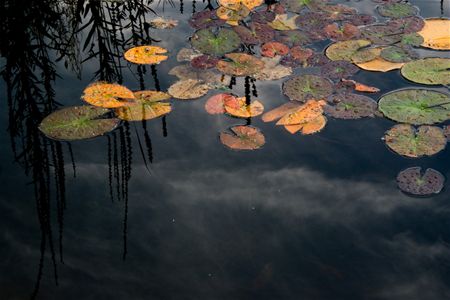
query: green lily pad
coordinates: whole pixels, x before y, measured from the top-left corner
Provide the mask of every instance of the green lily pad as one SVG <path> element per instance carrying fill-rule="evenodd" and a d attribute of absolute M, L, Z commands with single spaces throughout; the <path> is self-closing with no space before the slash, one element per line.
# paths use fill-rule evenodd
<path fill-rule="evenodd" d="M 387 4 L 381 5 L 377 7 L 377 10 L 380 15 L 385 17 L 394 18 L 402 18 L 416 15 L 418 13 L 418 9 L 417 7 L 407 3 L 389 3 Z"/>
<path fill-rule="evenodd" d="M 450 96 L 440 92 L 422 89 L 407 89 L 405 90 L 396 91 L 383 96 L 379 101 L 379 109 L 386 117 L 398 122 L 418 125 L 439 123 L 450 119 Z"/>
<path fill-rule="evenodd" d="M 74 140 L 78 140 L 91 138 L 102 135 L 115 129 L 119 125 L 120 120 L 116 118 L 104 118 L 104 114 L 109 114 L 110 110 L 105 108 L 90 106 L 75 106 L 73 107 L 63 108 L 52 113 L 45 118 L 44 119 L 39 126 L 39 130 L 47 136 L 47 137 L 58 140 L 65 140 L 69 141 Z"/>
<path fill-rule="evenodd" d="M 411 34 L 407 34 L 403 35 L 401 42 L 403 45 L 407 45 L 411 46 L 418 47 L 424 42 L 424 38 L 420 35 L 416 33 L 409 33 Z"/>
<path fill-rule="evenodd" d="M 379 57 L 380 51 L 376 48 L 365 48 L 359 50 L 354 53 L 351 57 L 352 62 L 356 64 L 369 62 Z"/>
<path fill-rule="evenodd" d="M 327 48 L 325 53 L 328 58 L 334 61 L 338 60 L 342 60 L 351 61 L 352 57 L 359 49 L 370 45 L 372 43 L 367 40 L 349 40 L 347 41 L 341 41 L 333 44 Z"/>
<path fill-rule="evenodd" d="M 445 178 L 439 171 L 429 168 L 422 174 L 422 167 L 411 167 L 400 172 L 397 177 L 397 182 L 399 189 L 407 194 L 418 196 L 424 196 L 422 197 L 431 196 L 440 193 L 444 187 Z"/>
<path fill-rule="evenodd" d="M 221 56 L 227 53 L 231 52 L 239 47 L 241 43 L 241 41 L 237 33 L 231 29 L 227 28 L 221 28 L 216 33 L 211 29 L 202 29 L 195 32 L 191 39 L 191 43 L 194 48 L 203 53 L 212 55 Z"/>
<path fill-rule="evenodd" d="M 380 54 L 381 57 L 387 61 L 397 63 L 409 62 L 410 61 L 417 55 L 411 51 L 406 50 L 406 49 L 394 46 L 388 46 L 390 47 L 383 48 Z"/>
<path fill-rule="evenodd" d="M 450 85 L 450 58 L 426 58 L 423 59 L 412 61 L 404 65 L 401 70 L 401 74 L 407 79 L 413 82 L 429 85 L 440 85 L 438 84 L 446 85 Z"/>
<path fill-rule="evenodd" d="M 447 144 L 447 140 L 441 128 L 433 126 L 428 126 L 426 125 L 420 126 L 416 129 L 412 125 L 404 124 L 399 124 L 394 126 L 385 133 L 384 139 L 387 146 L 395 152 L 403 156 L 415 158 L 423 156 L 431 156 L 443 150 Z"/>
<path fill-rule="evenodd" d="M 336 95 L 331 98 L 330 104 L 324 107 L 325 113 L 330 116 L 339 119 L 358 119 L 368 117 L 374 117 L 377 111 L 377 104 L 375 101 L 368 97 L 361 95 L 349 93 L 344 94 Z"/>
<path fill-rule="evenodd" d="M 310 99 L 315 99 L 317 100 L 324 99 L 332 94 L 333 88 L 332 83 L 326 78 L 314 75 L 302 75 L 291 78 L 283 84 L 283 93 L 291 100 L 300 101 L 304 102 Z"/>

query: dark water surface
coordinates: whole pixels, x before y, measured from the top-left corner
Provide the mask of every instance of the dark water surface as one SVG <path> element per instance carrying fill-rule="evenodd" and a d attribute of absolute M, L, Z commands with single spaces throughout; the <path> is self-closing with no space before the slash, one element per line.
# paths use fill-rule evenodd
<path fill-rule="evenodd" d="M 38 133 L 37 124 L 57 106 L 81 105 L 80 94 L 89 83 L 99 79 L 121 82 L 132 90 L 161 88 L 164 92 L 176 79 L 167 72 L 177 64 L 175 55 L 194 31 L 186 24 L 192 12 L 205 9 L 208 3 L 174 0 L 174 5 L 157 1 L 149 6 L 162 16 L 179 19 L 180 25 L 172 31 L 148 29 L 149 36 L 171 52 L 170 59 L 153 68 L 132 66 L 119 57 L 128 46 L 143 44 L 149 37 L 139 19 L 155 17 L 132 1 L 117 11 L 114 2 L 93 2 L 81 13 L 75 4 L 46 0 L 40 1 L 6 1 L 2 9 L 1 55 L 0 164 L 0 299 L 190 299 L 279 299 L 338 300 L 342 299 L 433 300 L 450 299 L 450 191 L 448 187 L 439 195 L 427 199 L 407 197 L 397 189 L 395 179 L 398 171 L 411 166 L 432 167 L 450 177 L 450 149 L 428 158 L 406 159 L 388 150 L 380 137 L 395 123 L 381 118 L 354 121 L 330 120 L 324 131 L 312 136 L 291 135 L 284 130 L 255 118 L 252 123 L 264 132 L 267 142 L 261 150 L 250 152 L 230 151 L 219 142 L 218 133 L 230 126 L 245 122 L 225 116 L 208 116 L 203 107 L 207 96 L 195 101 L 173 101 L 174 111 L 165 118 L 126 125 L 104 137 L 71 143 L 50 141 Z M 378 86 L 382 92 L 371 96 L 377 100 L 384 92 L 412 85 L 393 71 L 388 73 L 358 72 L 354 80 Z M 254 83 L 267 111 L 284 101 L 280 81 Z M 450 1 L 410 1 L 419 6 L 423 17 L 450 16 Z M 122 35 L 104 29 L 106 19 L 121 16 L 124 38 L 133 37 L 125 46 L 115 47 L 113 36 Z M 374 14 L 374 3 L 367 1 L 343 1 L 365 13 Z M 232 92 L 244 95 L 244 81 L 239 79 Z M 448 52 L 421 51 L 426 56 L 449 56 Z M 74 34 L 72 28 L 78 28 L 88 24 L 80 33 Z M 96 26 L 92 39 L 88 33 Z"/>

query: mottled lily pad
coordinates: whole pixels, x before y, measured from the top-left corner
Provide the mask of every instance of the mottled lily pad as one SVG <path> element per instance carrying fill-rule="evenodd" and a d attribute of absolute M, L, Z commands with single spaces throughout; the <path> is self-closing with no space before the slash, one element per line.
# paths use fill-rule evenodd
<path fill-rule="evenodd" d="M 288 54 L 289 52 L 289 47 L 284 44 L 277 42 L 268 42 L 270 43 L 266 43 L 261 46 L 261 55 L 263 56 L 270 57 L 274 57 L 278 55 L 283 56 Z"/>
<path fill-rule="evenodd" d="M 316 118 L 309 121 L 308 122 L 294 125 L 286 125 L 284 126 L 286 130 L 292 134 L 299 132 L 304 135 L 308 135 L 320 132 L 326 125 L 327 121 L 326 117 L 322 115 L 320 115 L 316 117 Z"/>
<path fill-rule="evenodd" d="M 408 62 L 412 60 L 417 57 L 417 54 L 405 48 L 401 48 L 396 46 L 388 46 L 390 47 L 383 48 L 379 56 L 387 61 L 397 63 L 403 63 Z"/>
<path fill-rule="evenodd" d="M 357 64 L 360 63 L 365 63 L 371 61 L 375 59 L 380 56 L 381 51 L 377 48 L 364 48 L 355 52 L 351 57 L 352 62 Z"/>
<path fill-rule="evenodd" d="M 284 5 L 288 11 L 296 13 L 299 13 L 303 11 L 303 10 L 307 8 L 312 9 L 318 9 L 318 7 L 322 4 L 327 2 L 327 0 L 282 0 L 282 5 Z"/>
<path fill-rule="evenodd" d="M 358 27 L 349 23 L 345 23 L 341 26 L 335 23 L 334 23 L 326 26 L 325 25 L 324 31 L 326 36 L 332 40 L 337 41 L 341 41 L 353 39 L 357 38 L 360 34 Z"/>
<path fill-rule="evenodd" d="M 304 102 L 310 99 L 323 99 L 329 96 L 333 92 L 333 87 L 330 81 L 326 78 L 314 75 L 301 75 L 292 78 L 287 81 L 283 84 L 283 93 L 291 100 L 300 101 Z"/>
<path fill-rule="evenodd" d="M 194 48 L 203 53 L 212 55 L 221 56 L 226 53 L 231 52 L 239 47 L 241 43 L 240 39 L 236 32 L 231 29 L 227 28 L 221 28 L 215 33 L 210 29 L 202 29 L 196 32 L 191 38 L 191 43 Z"/>
<path fill-rule="evenodd" d="M 369 46 L 371 42 L 367 40 L 351 40 L 347 41 L 341 41 L 333 44 L 329 46 L 326 50 L 326 56 L 330 59 L 334 61 L 338 60 L 342 60 L 351 61 L 353 55 L 361 48 Z"/>
<path fill-rule="evenodd" d="M 386 24 L 386 27 L 391 28 L 397 32 L 397 33 L 406 34 L 415 33 L 419 31 L 423 28 L 425 24 L 424 20 L 420 17 L 416 16 L 410 16 L 412 17 L 407 17 L 389 20 Z"/>
<path fill-rule="evenodd" d="M 275 36 L 275 40 L 291 47 L 296 46 L 307 45 L 313 42 L 312 41 L 311 39 L 306 33 L 299 30 L 289 30 L 287 31 L 277 31 Z"/>
<path fill-rule="evenodd" d="M 246 26 L 240 25 L 232 28 L 239 36 L 244 44 L 250 45 L 254 45 L 274 40 L 275 35 L 275 31 L 271 27 L 266 24 L 257 23 L 253 22 Z"/>
<path fill-rule="evenodd" d="M 387 4 L 381 5 L 377 7 L 377 10 L 380 15 L 385 17 L 394 18 L 402 18 L 415 15 L 418 13 L 418 8 L 408 3 L 389 3 Z"/>
<path fill-rule="evenodd" d="M 172 108 L 170 103 L 165 101 L 171 98 L 167 93 L 156 91 L 139 91 L 134 93 L 135 97 L 134 104 L 123 107 L 118 108 L 115 110 L 118 117 L 123 120 L 130 121 L 137 121 L 148 120 L 156 118 L 167 114 L 171 112 Z"/>
<path fill-rule="evenodd" d="M 194 99 L 199 98 L 207 94 L 211 86 L 203 81 L 199 80 L 191 79 L 184 79 L 176 82 L 169 87 L 168 93 L 175 98 L 185 100 L 190 99 Z"/>
<path fill-rule="evenodd" d="M 411 167 L 400 172 L 397 176 L 397 182 L 399 189 L 407 194 L 418 196 L 431 196 L 440 193 L 444 187 L 445 177 L 441 173 L 436 170 L 429 168 L 422 174 L 422 167 Z"/>
<path fill-rule="evenodd" d="M 264 110 L 263 104 L 257 100 L 252 101 L 250 104 L 247 104 L 245 97 L 240 97 L 238 98 L 230 98 L 224 99 L 224 106 L 226 113 L 232 116 L 240 118 L 245 118 L 254 117 L 262 114 Z"/>
<path fill-rule="evenodd" d="M 235 96 L 231 94 L 223 93 L 212 96 L 208 99 L 205 104 L 205 110 L 210 114 L 224 114 L 226 111 L 224 106 L 226 101 L 237 101 Z"/>
<path fill-rule="evenodd" d="M 426 125 L 420 126 L 416 129 L 412 125 L 404 124 L 399 124 L 394 126 L 385 133 L 384 139 L 387 146 L 395 152 L 403 156 L 415 158 L 423 156 L 431 156 L 443 150 L 447 144 L 447 140 L 441 128 L 433 126 L 428 126 Z"/>
<path fill-rule="evenodd" d="M 235 2 L 238 3 L 233 7 L 226 7 L 222 6 L 217 9 L 216 12 L 217 16 L 221 19 L 226 21 L 226 23 L 233 26 L 237 26 L 239 21 L 242 20 L 249 15 L 250 11 L 247 6 L 239 2 Z"/>
<path fill-rule="evenodd" d="M 391 45 L 400 42 L 403 36 L 404 32 L 398 28 L 395 24 L 388 25 L 390 24 L 375 24 L 367 26 L 360 28 L 361 33 L 361 37 L 367 40 L 369 40 L 373 43 L 379 45 Z"/>
<path fill-rule="evenodd" d="M 333 96 L 330 100 L 330 105 L 325 106 L 324 110 L 326 114 L 332 117 L 339 119 L 358 119 L 368 117 L 374 117 L 377 111 L 377 102 L 368 97 L 356 94 L 348 93 Z"/>
<path fill-rule="evenodd" d="M 102 135 L 116 128 L 120 121 L 118 118 L 105 118 L 104 116 L 110 112 L 109 109 L 91 106 L 75 106 L 61 109 L 50 114 L 40 123 L 39 128 L 40 131 L 50 138 L 58 140 L 66 140 L 68 141 L 86 139 Z"/>
<path fill-rule="evenodd" d="M 409 34 L 405 34 L 402 38 L 401 43 L 404 45 L 412 46 L 417 47 L 424 43 L 424 38 L 420 35 L 417 33 L 411 33 Z"/>
<path fill-rule="evenodd" d="M 321 72 L 322 76 L 327 77 L 333 79 L 338 79 L 347 78 L 355 74 L 359 71 L 359 68 L 357 67 L 353 64 L 347 61 L 330 61 L 330 62 L 326 64 L 321 67 Z"/>
<path fill-rule="evenodd" d="M 377 56 L 376 58 L 370 61 L 362 63 L 357 63 L 356 65 L 360 68 L 365 70 L 381 72 L 387 72 L 392 70 L 399 69 L 405 64 L 403 63 L 396 63 L 388 61 L 382 58 L 380 55 L 383 48 L 372 48 L 373 54 L 376 54 Z"/>
<path fill-rule="evenodd" d="M 450 96 L 440 92 L 422 89 L 406 89 L 393 92 L 383 96 L 379 101 L 379 109 L 386 117 L 398 122 L 407 123 L 416 125 L 440 123 L 450 119 Z"/>
<path fill-rule="evenodd" d="M 220 60 L 217 64 L 217 68 L 221 73 L 237 76 L 248 76 L 252 75 L 256 73 L 264 68 L 264 63 L 259 59 L 251 55 L 243 53 L 230 53 L 225 55 L 228 60 Z"/>
<path fill-rule="evenodd" d="M 267 24 L 275 30 L 281 30 L 279 31 L 288 30 L 293 30 L 297 29 L 296 20 L 299 16 L 294 16 L 290 17 L 286 14 L 281 14 L 283 15 L 276 15 L 275 19 L 271 22 Z"/>
<path fill-rule="evenodd" d="M 220 60 L 216 57 L 207 55 L 202 55 L 197 57 L 196 57 L 191 60 L 191 66 L 194 68 L 204 70 L 216 67 L 217 63 Z"/>
<path fill-rule="evenodd" d="M 220 133 L 220 140 L 222 144 L 232 149 L 237 150 L 255 150 L 261 148 L 265 143 L 265 138 L 261 131 L 257 128 L 250 126 L 239 125 L 230 128 L 230 132 L 224 132 Z"/>
<path fill-rule="evenodd" d="M 252 12 L 251 17 L 252 22 L 266 24 L 274 20 L 276 15 L 276 13 L 272 11 L 265 10 L 263 11 L 256 11 Z"/>
<path fill-rule="evenodd" d="M 230 85 L 231 77 L 222 74 L 215 69 L 207 69 L 203 70 L 194 68 L 189 64 L 181 64 L 183 65 L 178 65 L 171 69 L 168 74 L 173 75 L 183 80 L 186 79 L 192 79 L 202 81 L 208 84 L 213 88 L 218 88 Z"/>
<path fill-rule="evenodd" d="M 134 47 L 128 50 L 124 54 L 124 58 L 128 61 L 138 64 L 158 64 L 163 61 L 168 59 L 168 55 L 162 55 L 167 53 L 167 50 L 161 47 L 153 46 L 137 46 L 139 47 Z"/>
<path fill-rule="evenodd" d="M 87 87 L 83 92 L 82 99 L 88 103 L 99 107 L 110 108 L 114 108 L 124 106 L 130 104 L 134 99 L 134 95 L 132 91 L 122 85 L 110 83 L 102 82 L 95 82 Z"/>
<path fill-rule="evenodd" d="M 323 114 L 323 108 L 327 103 L 323 100 L 308 100 L 307 102 L 296 109 L 288 113 L 281 118 L 275 125 L 295 125 L 308 123 L 314 120 Z"/>
<path fill-rule="evenodd" d="M 440 85 L 438 84 L 446 85 L 450 85 L 450 58 L 426 58 L 423 59 L 412 61 L 404 65 L 401 70 L 401 74 L 407 79 L 414 82 L 429 85 Z"/>
<path fill-rule="evenodd" d="M 264 63 L 264 68 L 258 71 L 254 76 L 255 79 L 260 80 L 277 80 L 283 78 L 292 74 L 292 67 L 284 66 L 279 64 L 281 56 L 277 56 L 272 58 L 264 57 L 260 60 Z"/>
<path fill-rule="evenodd" d="M 205 11 L 198 12 L 193 14 L 193 15 L 189 21 L 189 23 L 193 28 L 198 29 L 203 29 L 212 27 L 216 27 L 224 24 L 226 20 L 219 19 L 216 14 L 216 10 L 203 10 Z"/>
<path fill-rule="evenodd" d="M 297 111 L 302 104 L 300 102 L 294 101 L 290 101 L 286 103 L 267 112 L 262 115 L 262 118 L 263 122 L 270 122 L 275 121 L 292 112 Z"/>

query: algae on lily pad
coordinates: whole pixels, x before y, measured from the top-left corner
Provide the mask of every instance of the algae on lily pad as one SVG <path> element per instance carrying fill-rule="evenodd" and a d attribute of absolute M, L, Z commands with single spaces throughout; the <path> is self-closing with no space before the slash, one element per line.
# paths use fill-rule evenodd
<path fill-rule="evenodd" d="M 139 91 L 134 93 L 135 97 L 135 103 L 130 105 L 118 108 L 115 110 L 118 117 L 123 120 L 130 121 L 137 121 L 148 120 L 156 118 L 167 114 L 171 112 L 172 108 L 170 103 L 166 102 L 166 100 L 170 99 L 170 95 L 164 92 L 145 90 L 147 91 Z"/>
<path fill-rule="evenodd" d="M 91 138 L 102 135 L 115 129 L 121 121 L 116 118 L 106 118 L 105 115 L 109 113 L 109 109 L 91 106 L 74 106 L 58 110 L 52 113 L 42 120 L 38 129 L 48 137 L 53 139 L 71 141 Z"/>
<path fill-rule="evenodd" d="M 418 125 L 439 123 L 450 119 L 450 96 L 440 92 L 423 89 L 405 89 L 386 94 L 378 101 L 379 109 L 386 117 L 398 122 Z"/>
<path fill-rule="evenodd" d="M 265 143 L 265 138 L 261 131 L 258 128 L 250 126 L 238 125 L 230 128 L 231 132 L 225 131 L 220 133 L 220 140 L 222 144 L 232 149 L 237 150 L 255 150 L 261 148 Z"/>
<path fill-rule="evenodd" d="M 333 87 L 330 81 L 326 78 L 314 75 L 300 75 L 287 80 L 283 85 L 283 93 L 291 100 L 293 100 L 305 102 L 310 99 L 323 99 L 329 96 L 333 92 Z"/>
<path fill-rule="evenodd" d="M 401 74 L 407 79 L 413 82 L 429 85 L 440 85 L 438 84 L 446 85 L 450 85 L 450 58 L 426 58 L 422 59 L 409 62 L 404 65 L 401 70 Z"/>
<path fill-rule="evenodd" d="M 370 98 L 366 96 L 350 93 L 346 93 L 344 94 L 335 95 L 331 98 L 330 103 L 326 106 L 324 108 L 325 113 L 330 116 L 339 119 L 358 119 L 368 117 L 374 117 L 377 111 L 377 102 Z"/>
<path fill-rule="evenodd" d="M 444 187 L 445 178 L 439 171 L 429 168 L 423 173 L 421 167 L 411 167 L 400 172 L 397 176 L 397 182 L 399 189 L 407 194 L 418 196 L 431 196 L 440 193 Z"/>
<path fill-rule="evenodd" d="M 395 46 L 391 46 L 384 48 L 381 50 L 380 57 L 387 61 L 395 63 L 403 63 L 408 62 L 416 58 L 417 55 L 411 51 L 408 51 L 407 49 Z"/>
<path fill-rule="evenodd" d="M 446 147 L 447 141 L 442 129 L 438 127 L 425 125 L 417 127 L 417 129 L 411 125 L 405 124 L 399 124 L 394 126 L 385 133 L 384 139 L 387 146 L 395 152 L 403 156 L 415 158 L 423 156 L 431 156 L 441 151 Z"/>
<path fill-rule="evenodd" d="M 344 60 L 351 61 L 354 54 L 361 48 L 369 46 L 371 42 L 367 40 L 350 40 L 346 41 L 342 41 L 335 43 L 331 45 L 327 48 L 325 53 L 328 58 L 334 61 L 339 60 Z"/>
<path fill-rule="evenodd" d="M 221 56 L 227 53 L 231 52 L 239 47 L 241 43 L 241 41 L 237 33 L 231 29 L 227 28 L 220 28 L 216 33 L 211 29 L 202 29 L 195 32 L 191 39 L 191 43 L 194 48 L 202 53 L 212 55 Z"/>

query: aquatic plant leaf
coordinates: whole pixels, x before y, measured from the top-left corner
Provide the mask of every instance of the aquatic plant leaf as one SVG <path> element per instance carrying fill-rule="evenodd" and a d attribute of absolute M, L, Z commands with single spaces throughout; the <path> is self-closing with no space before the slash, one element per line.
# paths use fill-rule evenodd
<path fill-rule="evenodd" d="M 381 52 L 382 51 L 378 48 L 364 48 L 359 50 L 352 54 L 351 59 L 352 62 L 356 64 L 369 62 L 379 57 Z"/>
<path fill-rule="evenodd" d="M 319 8 L 321 12 L 325 12 L 327 15 L 327 19 L 334 21 L 340 21 L 345 20 L 352 16 L 354 16 L 358 13 L 356 9 L 346 5 L 338 4 L 320 4 Z"/>
<path fill-rule="evenodd" d="M 323 108 L 327 103 L 323 100 L 308 100 L 305 104 L 301 105 L 297 110 L 291 112 L 283 116 L 275 125 L 294 125 L 306 123 L 310 122 L 318 117 L 323 114 Z"/>
<path fill-rule="evenodd" d="M 281 56 L 277 56 L 272 58 L 268 57 L 264 57 L 260 60 L 264 63 L 264 68 L 258 71 L 253 76 L 255 79 L 264 81 L 271 80 L 277 80 L 283 78 L 292 74 L 292 68 L 287 66 L 280 65 Z"/>
<path fill-rule="evenodd" d="M 217 27 L 222 25 L 225 24 L 225 20 L 219 19 L 216 14 L 216 10 L 202 10 L 204 11 L 194 13 L 190 20 L 189 21 L 190 26 L 196 29 L 204 29 L 212 27 Z"/>
<path fill-rule="evenodd" d="M 347 61 L 341 60 L 339 61 L 331 61 L 325 65 L 321 66 L 321 73 L 323 77 L 327 77 L 333 79 L 337 79 L 346 78 L 351 76 L 355 74 L 359 71 L 359 68 Z"/>
<path fill-rule="evenodd" d="M 91 138 L 102 135 L 115 129 L 119 125 L 120 120 L 116 118 L 109 118 L 103 117 L 111 111 L 109 109 L 91 106 L 74 106 L 58 110 L 52 113 L 42 120 L 39 126 L 39 130 L 48 137 L 52 139 L 71 141 Z"/>
<path fill-rule="evenodd" d="M 306 33 L 299 30 L 287 30 L 285 31 L 277 31 L 275 36 L 275 40 L 279 42 L 287 45 L 291 47 L 295 46 L 306 45 L 312 43 L 311 39 Z"/>
<path fill-rule="evenodd" d="M 444 187 L 445 177 L 441 173 L 436 170 L 429 168 L 422 174 L 422 167 L 412 167 L 404 170 L 399 173 L 396 178 L 398 187 L 399 189 L 407 194 L 418 196 L 431 196 L 440 193 Z"/>
<path fill-rule="evenodd" d="M 262 118 L 263 122 L 271 122 L 277 120 L 286 115 L 295 111 L 297 111 L 302 104 L 300 102 L 294 101 L 290 101 L 286 103 L 267 112 L 262 115 Z"/>
<path fill-rule="evenodd" d="M 283 93 L 291 100 L 301 101 L 304 102 L 310 99 L 323 99 L 327 97 L 332 94 L 333 88 L 331 82 L 326 78 L 314 75 L 300 75 L 287 80 L 283 85 Z"/>
<path fill-rule="evenodd" d="M 137 46 L 139 47 L 134 47 L 130 49 L 125 52 L 124 57 L 127 61 L 137 64 L 157 64 L 168 59 L 168 55 L 161 55 L 167 53 L 167 50 L 161 47 L 155 46 Z"/>
<path fill-rule="evenodd" d="M 270 43 L 266 43 L 261 46 L 261 55 L 267 57 L 274 57 L 277 55 L 284 56 L 288 54 L 289 52 L 289 47 L 284 44 L 277 42 L 268 42 Z"/>
<path fill-rule="evenodd" d="M 231 52 L 239 47 L 241 43 L 240 39 L 236 32 L 231 29 L 227 28 L 221 28 L 215 33 L 210 29 L 202 29 L 195 32 L 191 39 L 191 43 L 194 48 L 203 53 L 206 54 L 218 56 L 222 56 L 226 53 Z"/>
<path fill-rule="evenodd" d="M 237 150 L 255 150 L 261 148 L 265 143 L 265 138 L 261 131 L 258 128 L 250 126 L 238 125 L 230 128 L 230 132 L 220 132 L 220 140 L 222 144 L 232 149 Z"/>
<path fill-rule="evenodd" d="M 346 84 L 352 85 L 355 91 L 370 93 L 375 93 L 380 92 L 380 89 L 376 87 L 372 86 L 370 86 L 357 82 L 353 80 L 342 79 L 342 82 Z"/>
<path fill-rule="evenodd" d="M 349 93 L 334 95 L 330 100 L 330 104 L 324 107 L 324 112 L 328 115 L 338 119 L 358 119 L 368 117 L 373 117 L 377 111 L 377 102 L 368 97 L 361 95 Z"/>
<path fill-rule="evenodd" d="M 386 117 L 395 121 L 405 123 L 417 125 L 439 123 L 450 119 L 450 96 L 440 92 L 423 89 L 405 89 L 385 94 L 379 101 L 379 109 Z"/>
<path fill-rule="evenodd" d="M 251 14 L 251 21 L 254 22 L 262 24 L 266 24 L 274 20 L 276 15 L 276 13 L 272 11 L 264 10 L 262 11 L 253 11 Z"/>
<path fill-rule="evenodd" d="M 372 43 L 367 40 L 350 40 L 348 41 L 341 41 L 333 44 L 329 46 L 326 50 L 326 56 L 330 59 L 334 61 L 338 60 L 342 60 L 351 61 L 352 56 L 361 48 L 368 46 Z"/>
<path fill-rule="evenodd" d="M 282 14 L 280 15 L 276 15 L 275 19 L 271 22 L 267 24 L 275 30 L 285 31 L 283 30 L 294 30 L 298 28 L 296 24 L 296 20 L 299 16 L 288 17 L 288 15 L 286 14 Z"/>
<path fill-rule="evenodd" d="M 376 18 L 374 16 L 366 14 L 357 14 L 355 15 L 348 15 L 345 19 L 345 21 L 350 23 L 356 26 L 368 25 L 376 22 Z"/>
<path fill-rule="evenodd" d="M 130 105 L 118 108 L 115 111 L 118 117 L 123 120 L 130 121 L 137 121 L 148 120 L 156 118 L 167 114 L 171 112 L 172 108 L 170 103 L 164 101 L 170 99 L 170 95 L 164 92 L 145 90 L 147 91 L 139 91 L 134 93 L 135 97 L 135 102 Z"/>
<path fill-rule="evenodd" d="M 223 114 L 226 112 L 225 107 L 225 101 L 237 101 L 236 97 L 231 94 L 223 93 L 212 96 L 208 99 L 205 104 L 205 110 L 210 114 Z"/>
<path fill-rule="evenodd" d="M 434 18 L 430 19 L 426 19 L 425 24 L 422 30 L 417 33 L 422 36 L 424 40 L 421 45 L 424 47 L 439 50 L 450 50 L 450 19 L 445 19 Z"/>
<path fill-rule="evenodd" d="M 361 37 L 372 42 L 373 44 L 380 45 L 391 45 L 400 42 L 403 36 L 404 32 L 403 30 L 399 29 L 397 23 L 387 23 L 385 24 L 376 24 L 365 26 L 360 29 Z"/>
<path fill-rule="evenodd" d="M 447 140 L 441 128 L 433 126 L 428 126 L 426 125 L 420 126 L 416 129 L 412 125 L 404 124 L 399 124 L 394 126 L 385 133 L 384 139 L 387 146 L 395 152 L 403 156 L 415 158 L 423 156 L 431 156 L 443 150 L 447 144 Z"/>
<path fill-rule="evenodd" d="M 231 61 L 225 60 L 220 60 L 217 64 L 217 68 L 221 73 L 237 76 L 249 76 L 254 74 L 260 71 L 264 68 L 264 62 L 261 60 L 251 55 L 243 53 L 229 53 L 224 56 Z"/>
<path fill-rule="evenodd" d="M 415 15 L 418 13 L 418 8 L 408 3 L 386 3 L 388 4 L 381 5 L 377 7 L 377 10 L 380 15 L 385 17 L 394 18 L 402 18 Z"/>
<path fill-rule="evenodd" d="M 194 49 L 190 48 L 181 48 L 176 57 L 178 62 L 189 61 L 199 56 L 203 55 L 202 53 Z"/>
<path fill-rule="evenodd" d="M 109 108 L 114 108 L 128 105 L 135 99 L 133 92 L 121 85 L 103 82 L 96 82 L 89 85 L 83 92 L 82 99 L 86 102 L 92 105 L 100 107 Z"/>
<path fill-rule="evenodd" d="M 235 99 L 229 98 L 225 99 L 224 102 L 225 111 L 232 116 L 240 118 L 245 118 L 254 117 L 262 114 L 264 110 L 263 104 L 257 100 L 252 101 L 248 106 L 246 103 L 246 97 L 233 98 Z"/>
<path fill-rule="evenodd" d="M 210 69 L 216 67 L 217 63 L 220 60 L 216 57 L 207 55 L 203 55 L 196 57 L 191 60 L 191 66 L 194 68 L 202 70 Z"/>
<path fill-rule="evenodd" d="M 243 43 L 249 45 L 254 45 L 274 40 L 275 32 L 271 27 L 266 24 L 252 22 L 246 26 L 241 25 L 233 27 L 233 29 L 239 36 L 242 42 Z"/>
<path fill-rule="evenodd" d="M 427 58 L 409 62 L 404 65 L 401 70 L 401 74 L 407 79 L 413 82 L 429 85 L 440 85 L 438 84 L 446 85 L 450 85 L 450 58 Z"/>
<path fill-rule="evenodd" d="M 170 70 L 168 74 L 173 75 L 181 79 L 193 79 L 198 80 L 204 82 L 208 84 L 213 88 L 218 88 L 230 85 L 231 77 L 226 75 L 221 74 L 221 73 L 214 69 L 209 69 L 203 70 L 194 68 L 189 64 L 184 64 L 176 66 Z"/>
<path fill-rule="evenodd" d="M 300 131 L 300 133 L 304 135 L 308 135 L 320 132 L 326 125 L 327 121 L 326 117 L 322 115 L 319 115 L 319 116 L 305 123 L 293 125 L 286 125 L 284 126 L 286 130 L 292 134 L 294 134 Z"/>
<path fill-rule="evenodd" d="M 407 34 L 403 35 L 401 42 L 404 45 L 412 46 L 417 47 L 423 44 L 424 42 L 424 38 L 420 35 L 417 33 L 409 33 L 411 34 Z"/>
<path fill-rule="evenodd" d="M 166 19 L 161 17 L 157 17 L 149 21 L 148 23 L 150 26 L 151 27 L 157 29 L 171 29 L 175 28 L 178 24 L 178 21 L 173 19 Z"/>
<path fill-rule="evenodd" d="M 237 26 L 239 21 L 242 20 L 249 15 L 250 11 L 247 6 L 241 3 L 238 3 L 232 7 L 228 7 L 220 6 L 216 11 L 217 16 L 221 19 L 226 21 L 226 23 L 232 26 Z"/>
<path fill-rule="evenodd" d="M 395 46 L 388 46 L 390 47 L 383 48 L 380 54 L 380 57 L 387 61 L 397 63 L 403 63 L 408 62 L 414 59 L 415 58 L 417 58 L 417 54 L 414 53 L 404 48 L 402 48 Z"/>
<path fill-rule="evenodd" d="M 184 79 L 176 82 L 169 87 L 168 93 L 175 98 L 185 100 L 190 99 L 194 99 L 199 98 L 207 94 L 211 86 L 203 81 L 199 80 L 189 79 Z"/>
<path fill-rule="evenodd" d="M 370 61 L 362 63 L 357 63 L 356 65 L 360 68 L 365 70 L 381 72 L 386 72 L 397 69 L 399 69 L 406 63 L 398 63 L 390 62 L 380 57 L 381 52 L 383 48 L 373 48 L 374 54 L 378 54 L 376 58 Z"/>
<path fill-rule="evenodd" d="M 326 25 L 333 23 L 333 20 L 329 20 L 329 15 L 325 13 L 321 12 L 314 11 L 310 11 L 302 14 L 296 18 L 296 24 L 299 29 L 309 36 L 309 38 L 315 41 L 320 41 L 326 38 L 326 36 L 323 30 Z"/>
<path fill-rule="evenodd" d="M 241 4 L 246 6 L 249 10 L 252 10 L 257 7 L 263 4 L 264 2 L 264 0 L 218 0 L 219 5 L 222 6 L 233 9 L 236 9 L 237 6 L 238 8 Z"/>
<path fill-rule="evenodd" d="M 393 34 L 397 33 L 406 34 L 415 33 L 419 31 L 424 27 L 425 23 L 424 19 L 418 16 L 412 16 L 408 17 L 400 18 L 390 20 L 386 23 L 386 27 L 391 28 L 397 32 L 393 32 Z"/>
<path fill-rule="evenodd" d="M 358 38 L 360 34 L 358 27 L 349 23 L 345 23 L 341 26 L 335 23 L 331 24 L 328 24 L 324 29 L 325 35 L 330 39 L 334 41 L 341 41 L 353 39 Z"/>

